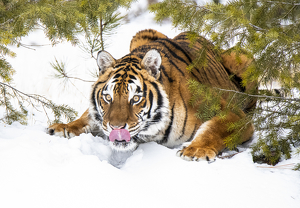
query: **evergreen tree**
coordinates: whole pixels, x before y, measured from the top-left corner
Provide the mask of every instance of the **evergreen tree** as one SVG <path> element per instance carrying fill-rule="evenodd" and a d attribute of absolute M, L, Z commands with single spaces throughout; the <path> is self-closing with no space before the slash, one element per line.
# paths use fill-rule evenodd
<path fill-rule="evenodd" d="M 10 44 L 20 47 L 28 47 L 22 43 L 22 37 L 26 36 L 34 29 L 38 28 L 43 29 L 46 35 L 53 44 L 57 44 L 61 41 L 69 41 L 73 44 L 80 43 L 78 36 L 84 34 L 88 44 L 87 48 L 91 54 L 100 49 L 104 49 L 105 36 L 117 26 L 121 18 L 119 13 L 117 13 L 117 9 L 122 6 L 128 7 L 132 0 L 71 0 L 67 1 L 63 0 L 0 0 L 0 95 L 0 106 L 5 108 L 6 114 L 2 121 L 11 124 L 14 120 L 26 124 L 27 111 L 24 103 L 37 107 L 37 104 L 42 105 L 43 109 L 47 108 L 53 111 L 55 118 L 55 122 L 59 122 L 62 116 L 66 117 L 68 121 L 73 120 L 78 114 L 71 108 L 64 105 L 56 105 L 51 101 L 39 95 L 29 95 L 22 92 L 11 86 L 12 77 L 15 71 L 5 58 L 8 56 L 13 57 L 17 55 L 9 49 Z M 11 104 L 17 102 L 18 106 Z"/>
<path fill-rule="evenodd" d="M 228 102 L 234 98 L 236 105 L 250 98 L 254 98 L 258 100 L 256 109 L 242 123 L 230 125 L 229 130 L 243 128 L 245 122 L 254 122 L 259 140 L 252 148 L 252 154 L 255 162 L 264 162 L 274 165 L 282 159 L 287 159 L 291 157 L 292 149 L 300 146 L 300 101 L 299 97 L 300 83 L 300 75 L 299 71 L 300 57 L 300 2 L 295 0 L 236 0 L 230 1 L 225 4 L 221 4 L 216 1 L 201 6 L 192 0 L 165 0 L 160 3 L 151 6 L 150 10 L 155 12 L 158 22 L 170 17 L 174 26 L 190 32 L 191 41 L 198 34 L 207 38 L 215 45 L 215 49 L 222 53 L 234 51 L 238 54 L 245 54 L 249 57 L 254 57 L 253 62 L 243 74 L 242 83 L 245 87 L 247 83 L 257 82 L 257 86 L 267 86 L 275 80 L 280 83 L 284 97 L 280 96 L 272 91 L 249 91 L 244 93 L 231 91 L 223 89 L 214 89 L 210 94 L 203 90 L 205 86 L 200 85 L 191 81 L 190 87 L 194 95 L 198 94 L 203 100 L 213 100 L 211 95 L 229 93 Z M 238 134 L 224 140 L 229 148 L 234 148 L 238 139 Z M 207 108 L 212 109 L 216 102 L 207 102 Z M 196 64 L 206 62 L 201 56 Z M 203 116 L 200 110 L 199 117 Z M 217 115 L 222 116 L 219 111 Z M 300 152 L 299 147 L 296 152 Z M 188 68 L 192 70 L 192 66 Z M 234 108 L 231 104 L 230 108 Z"/>

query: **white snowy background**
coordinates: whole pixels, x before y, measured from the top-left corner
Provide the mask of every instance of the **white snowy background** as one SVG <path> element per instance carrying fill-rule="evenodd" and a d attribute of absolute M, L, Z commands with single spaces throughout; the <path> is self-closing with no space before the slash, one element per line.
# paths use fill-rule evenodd
<path fill-rule="evenodd" d="M 84 134 L 69 140 L 64 138 L 55 137 L 46 134 L 47 120 L 46 116 L 28 106 L 30 112 L 28 125 L 24 126 L 18 123 L 10 125 L 0 124 L 0 208 L 101 208 L 120 207 L 143 208 L 212 207 L 264 208 L 268 207 L 277 208 L 300 208 L 300 172 L 291 170 L 293 164 L 300 162 L 300 158 L 296 156 L 289 160 L 283 161 L 275 166 L 262 165 L 253 163 L 249 148 L 229 159 L 217 159 L 215 163 L 199 162 L 187 162 L 175 156 L 177 149 L 169 149 L 155 143 L 142 144 L 119 170 L 106 162 L 111 152 L 102 139 L 88 134 Z M 60 104 L 67 104 L 76 109 L 80 115 L 86 110 L 89 104 L 90 83 L 71 80 L 63 87 L 63 82 L 52 78 L 53 72 L 50 63 L 56 58 L 60 61 L 64 61 L 70 75 L 90 80 L 95 80 L 88 71 L 97 69 L 96 62 L 79 48 L 67 43 L 61 43 L 54 47 L 49 46 L 37 47 L 32 50 L 24 48 L 11 48 L 17 53 L 17 57 L 9 60 L 16 71 L 14 78 L 15 87 L 26 93 L 43 95 Z M 172 27 L 170 23 L 158 24 L 153 21 L 154 15 L 146 12 L 118 29 L 116 34 L 111 37 L 110 44 L 106 49 L 116 58 L 120 58 L 128 53 L 131 38 L 137 32 L 143 29 L 153 28 L 165 34 L 171 38 L 180 32 Z M 22 41 L 23 43 L 44 45 L 49 43 L 42 31 L 35 31 Z M 136 4 L 130 12 L 132 17 L 140 9 L 146 9 L 144 0 Z"/>

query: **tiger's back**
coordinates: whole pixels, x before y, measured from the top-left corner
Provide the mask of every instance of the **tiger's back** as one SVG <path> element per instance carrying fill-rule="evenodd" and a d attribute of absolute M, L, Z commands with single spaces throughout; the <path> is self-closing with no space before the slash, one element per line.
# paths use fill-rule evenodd
<path fill-rule="evenodd" d="M 162 139 L 156 142 L 169 147 L 174 147 L 186 142 L 192 141 L 198 129 L 203 122 L 195 117 L 197 109 L 192 107 L 189 102 L 191 98 L 191 94 L 188 89 L 187 82 L 190 79 L 194 79 L 200 83 L 210 86 L 219 87 L 225 89 L 239 90 L 235 84 L 229 80 L 229 74 L 221 63 L 222 62 L 216 60 L 217 56 L 213 50 L 213 45 L 203 38 L 199 37 L 198 41 L 190 48 L 191 43 L 187 36 L 187 32 L 183 32 L 171 40 L 166 36 L 154 30 L 145 30 L 136 34 L 131 41 L 130 50 L 131 51 L 130 55 L 134 55 L 142 59 L 148 51 L 154 48 L 160 53 L 162 60 L 160 76 L 158 80 L 163 86 L 169 98 L 172 122 L 169 123 L 166 131 Z M 206 43 L 207 65 L 205 68 L 195 67 L 190 73 L 186 68 L 195 60 L 197 52 L 204 46 L 202 45 Z"/>

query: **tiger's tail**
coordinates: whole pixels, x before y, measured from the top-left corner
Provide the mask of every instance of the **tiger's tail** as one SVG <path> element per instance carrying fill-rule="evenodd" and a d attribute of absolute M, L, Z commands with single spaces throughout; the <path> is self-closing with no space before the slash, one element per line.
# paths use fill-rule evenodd
<path fill-rule="evenodd" d="M 165 35 L 157 31 L 150 29 L 146 29 L 148 30 L 143 30 L 139 32 L 135 35 L 131 41 L 130 46 L 130 52 L 134 50 L 134 49 L 138 47 L 146 44 L 153 41 L 164 38 L 168 38 Z"/>

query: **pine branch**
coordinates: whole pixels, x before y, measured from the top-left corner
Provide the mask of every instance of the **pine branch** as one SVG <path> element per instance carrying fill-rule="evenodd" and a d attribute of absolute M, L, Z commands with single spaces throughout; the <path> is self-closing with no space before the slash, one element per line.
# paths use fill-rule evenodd
<path fill-rule="evenodd" d="M 292 98 L 276 96 L 259 95 L 250 94 L 238 91 L 225 89 L 214 87 L 212 88 L 214 89 L 227 92 L 232 92 L 238 94 L 245 95 L 250 97 L 259 98 L 264 98 L 275 99 L 275 100 L 277 99 L 282 100 L 293 101 L 300 102 L 300 99 L 296 98 Z"/>
<path fill-rule="evenodd" d="M 200 9 L 198 10 L 203 10 L 208 11 L 212 13 L 217 14 L 225 15 L 226 13 L 215 12 L 214 10 L 208 8 L 208 6 L 200 6 L 196 4 L 192 3 L 180 2 L 176 2 L 180 5 L 182 5 L 188 7 L 192 7 Z"/>
<path fill-rule="evenodd" d="M 8 84 L 1 82 L 0 83 L 0 84 L 10 88 L 11 89 L 15 92 L 18 92 L 16 93 L 21 94 L 25 96 L 33 99 L 45 105 L 47 105 L 49 104 L 39 99 L 38 97 L 41 97 L 47 100 L 47 99 L 42 96 L 38 95 L 32 95 L 24 93 L 13 87 Z"/>
<path fill-rule="evenodd" d="M 96 81 L 85 80 L 77 77 L 69 76 L 66 71 L 65 66 L 66 65 L 62 62 L 59 62 L 55 57 L 55 63 L 50 63 L 50 64 L 55 71 L 58 72 L 58 75 L 56 74 L 53 76 L 57 78 L 74 79 L 79 80 L 85 82 L 89 82 L 93 83 Z"/>
<path fill-rule="evenodd" d="M 298 6 L 300 5 L 300 3 L 293 3 L 295 2 L 291 3 L 289 2 L 285 2 L 271 1 L 265 1 L 268 3 L 274 4 L 272 3 L 284 4 Z M 257 2 L 261 2 L 263 3 L 265 2 L 259 1 Z"/>
<path fill-rule="evenodd" d="M 0 85 L 3 86 L 7 87 L 13 91 L 15 95 L 16 96 L 13 97 L 18 99 L 18 95 L 23 100 L 25 100 L 33 107 L 38 110 L 36 106 L 32 100 L 36 102 L 41 103 L 45 113 L 48 119 L 49 124 L 51 122 L 50 121 L 47 113 L 45 109 L 45 107 L 52 110 L 54 114 L 56 122 L 60 122 L 60 117 L 63 115 L 67 118 L 69 122 L 73 121 L 77 115 L 77 112 L 73 109 L 69 107 L 66 105 L 56 105 L 50 100 L 40 95 L 31 94 L 27 94 L 13 87 L 8 84 L 1 82 L 0 81 Z M 10 107 L 6 105 L 6 111 L 7 111 L 6 115 L 7 119 L 10 115 L 8 111 L 10 108 L 13 112 L 14 110 Z M 19 102 L 19 105 L 23 112 L 24 111 L 23 106 L 21 102 Z M 5 93 L 4 98 L 4 99 L 7 104 L 6 100 L 8 96 Z M 29 99 L 24 99 L 24 97 L 28 98 Z"/>

